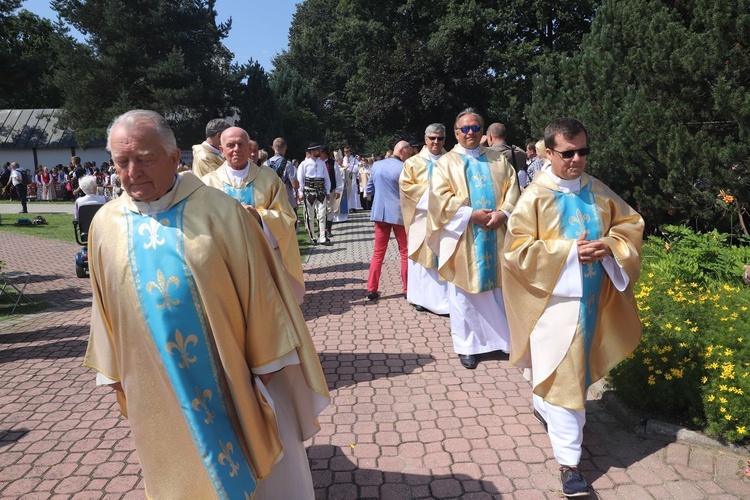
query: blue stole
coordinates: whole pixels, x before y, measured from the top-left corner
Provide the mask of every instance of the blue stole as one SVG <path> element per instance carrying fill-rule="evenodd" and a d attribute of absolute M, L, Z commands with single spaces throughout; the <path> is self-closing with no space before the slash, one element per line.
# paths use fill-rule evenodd
<path fill-rule="evenodd" d="M 426 159 L 427 169 L 428 191 L 431 184 L 431 178 L 433 173 L 434 163 L 431 159 Z M 439 259 L 437 255 L 433 255 L 432 264 L 432 269 L 437 269 L 439 266 Z"/>
<path fill-rule="evenodd" d="M 240 202 L 249 205 L 255 205 L 254 196 L 254 181 L 252 181 L 243 188 L 237 188 L 223 181 L 223 191 L 230 196 L 234 198 Z"/>
<path fill-rule="evenodd" d="M 186 199 L 164 212 L 157 214 L 152 218 L 125 210 L 128 229 L 130 254 L 129 260 L 143 318 L 156 347 L 200 456 L 220 498 L 250 498 L 257 484 L 243 442 L 229 414 L 229 407 L 219 370 L 216 353 L 193 275 L 185 260 L 183 221 Z"/>
<path fill-rule="evenodd" d="M 478 271 L 479 292 L 484 292 L 498 287 L 497 278 L 498 250 L 495 230 L 487 230 L 475 224 L 471 224 L 474 242 L 473 249 Z M 486 209 L 494 210 L 496 206 L 496 200 L 491 172 L 485 154 L 476 159 L 466 155 L 466 177 L 469 193 L 470 202 L 473 210 Z"/>
<path fill-rule="evenodd" d="M 602 237 L 602 224 L 594 194 L 591 188 L 593 183 L 589 182 L 576 193 L 563 193 L 555 190 L 555 201 L 559 215 L 563 238 L 577 240 L 586 231 L 586 240 L 595 240 Z M 588 388 L 591 383 L 589 356 L 598 317 L 598 298 L 605 270 L 601 263 L 597 263 L 581 265 L 583 295 L 580 302 L 579 327 L 584 344 L 586 363 L 585 383 Z"/>
<path fill-rule="evenodd" d="M 344 179 L 342 183 L 343 185 L 343 191 L 341 195 L 339 206 L 339 214 L 348 214 L 348 194 L 349 188 L 346 177 L 346 174 L 342 173 Z M 336 168 L 340 168 L 337 165 Z"/>

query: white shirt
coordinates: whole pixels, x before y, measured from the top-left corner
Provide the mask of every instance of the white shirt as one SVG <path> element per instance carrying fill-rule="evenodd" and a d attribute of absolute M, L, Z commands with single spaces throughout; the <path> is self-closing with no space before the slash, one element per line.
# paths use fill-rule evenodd
<path fill-rule="evenodd" d="M 305 178 L 321 178 L 325 180 L 325 193 L 328 194 L 331 190 L 331 181 L 328 174 L 328 170 L 324 162 L 321 159 L 307 158 L 299 165 L 297 174 L 299 185 L 299 195 L 304 197 L 304 192 Z"/>

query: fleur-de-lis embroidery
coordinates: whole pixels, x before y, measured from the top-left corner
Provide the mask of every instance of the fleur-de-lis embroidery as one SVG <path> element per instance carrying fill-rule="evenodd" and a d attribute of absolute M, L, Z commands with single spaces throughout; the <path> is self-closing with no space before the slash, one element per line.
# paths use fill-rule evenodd
<path fill-rule="evenodd" d="M 189 344 L 197 345 L 198 339 L 196 335 L 188 335 L 185 339 L 179 330 L 175 330 L 175 342 L 170 341 L 166 344 L 166 348 L 169 353 L 172 354 L 174 350 L 177 350 L 181 357 L 182 361 L 178 366 L 181 368 L 189 369 L 189 365 L 197 361 L 197 357 L 193 356 L 191 357 L 188 351 Z"/>
<path fill-rule="evenodd" d="M 164 274 L 160 268 L 157 272 L 157 282 L 152 281 L 147 284 L 146 289 L 149 294 L 155 288 L 157 288 L 161 294 L 163 301 L 162 303 L 155 306 L 159 309 L 164 309 L 165 307 L 169 310 L 171 310 L 172 306 L 176 306 L 180 304 L 180 299 L 172 300 L 169 294 L 169 286 L 174 283 L 175 287 L 180 287 L 180 280 L 175 276 L 171 276 L 166 280 Z"/>
<path fill-rule="evenodd" d="M 482 196 L 482 198 L 474 202 L 474 208 L 477 209 L 483 209 L 488 207 L 492 205 L 492 201 Z"/>
<path fill-rule="evenodd" d="M 488 280 L 484 283 L 484 288 L 485 290 L 489 290 L 495 288 L 496 288 L 495 285 L 494 280 L 490 279 L 486 279 Z"/>
<path fill-rule="evenodd" d="M 593 294 L 590 294 L 587 299 L 586 301 L 586 305 L 588 309 L 588 313 L 586 314 L 590 314 L 594 311 L 591 309 L 591 305 L 595 302 L 596 298 Z"/>
<path fill-rule="evenodd" d="M 569 217 L 568 222 L 571 224 L 577 224 L 581 227 L 575 232 L 576 236 L 580 237 L 585 231 L 585 223 L 590 221 L 591 219 L 588 214 L 583 214 L 578 208 L 576 211 L 576 215 Z"/>
<path fill-rule="evenodd" d="M 597 275 L 597 272 L 593 264 L 589 263 L 590 264 L 586 264 L 586 270 L 584 274 L 585 279 L 586 278 L 591 278 Z"/>
<path fill-rule="evenodd" d="M 232 459 L 233 447 L 232 443 L 224 443 L 220 441 L 220 446 L 222 450 L 218 457 L 219 463 L 224 466 L 225 461 L 230 468 L 230 477 L 235 477 L 240 466 Z"/>
<path fill-rule="evenodd" d="M 485 181 L 487 180 L 487 176 L 483 174 L 479 173 L 477 173 L 472 176 L 472 180 L 477 188 L 483 188 L 485 185 Z"/>
<path fill-rule="evenodd" d="M 169 220 L 165 219 L 158 221 L 153 218 L 149 218 L 148 221 L 140 225 L 137 232 L 142 236 L 147 232 L 149 233 L 149 241 L 143 245 L 145 250 L 150 248 L 155 249 L 159 246 L 165 243 L 165 240 L 157 233 L 162 226 L 169 226 Z"/>
<path fill-rule="evenodd" d="M 215 414 L 208 406 L 208 401 L 210 401 L 212 397 L 212 392 L 207 389 L 201 392 L 197 385 L 194 389 L 197 396 L 196 398 L 192 400 L 192 406 L 195 411 L 205 411 L 206 417 L 204 420 L 206 424 L 211 424 L 214 418 Z"/>
<path fill-rule="evenodd" d="M 484 262 L 485 265 L 489 265 L 492 261 L 492 255 L 488 252 L 487 252 L 481 257 L 481 261 Z"/>

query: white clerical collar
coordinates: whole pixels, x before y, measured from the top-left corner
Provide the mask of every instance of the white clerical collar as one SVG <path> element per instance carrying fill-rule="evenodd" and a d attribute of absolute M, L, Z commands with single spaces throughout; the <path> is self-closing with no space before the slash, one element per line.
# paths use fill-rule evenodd
<path fill-rule="evenodd" d="M 138 210 L 141 214 L 146 214 L 150 216 L 151 214 L 165 211 L 171 204 L 175 196 L 179 184 L 182 178 L 178 175 L 175 175 L 175 180 L 170 190 L 161 197 L 152 202 L 144 202 L 136 200 L 133 200 Z"/>
<path fill-rule="evenodd" d="M 248 176 L 250 168 L 250 163 L 249 160 L 244 169 L 236 170 L 227 164 L 227 170 L 229 173 L 234 185 L 239 186 L 242 182 Z"/>
<path fill-rule="evenodd" d="M 479 158 L 479 153 L 481 146 L 473 149 L 466 149 L 461 144 L 457 144 L 454 149 L 457 153 L 472 157 L 473 158 Z"/>
<path fill-rule="evenodd" d="M 553 173 L 551 169 L 548 169 L 546 172 L 555 182 L 560 188 L 562 192 L 566 193 L 571 192 L 576 192 L 580 191 L 581 185 L 581 177 L 574 179 L 570 180 L 561 178 L 557 176 Z"/>
<path fill-rule="evenodd" d="M 209 148 L 217 155 L 221 157 L 222 155 L 221 151 L 206 141 L 204 141 L 203 144 L 207 146 Z"/>
<path fill-rule="evenodd" d="M 434 155 L 428 151 L 428 153 L 427 153 L 430 159 L 434 162 L 435 162 L 442 156 L 440 155 Z"/>

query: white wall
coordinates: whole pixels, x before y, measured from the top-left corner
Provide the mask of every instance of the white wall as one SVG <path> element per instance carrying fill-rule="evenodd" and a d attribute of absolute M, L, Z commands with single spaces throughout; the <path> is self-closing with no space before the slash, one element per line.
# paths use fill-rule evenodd
<path fill-rule="evenodd" d="M 37 162 L 46 167 L 53 167 L 58 164 L 69 165 L 72 154 L 69 148 L 54 149 L 40 148 L 36 150 L 37 156 Z M 34 162 L 33 149 L 0 149 L 0 165 L 7 161 L 12 162 L 18 162 L 23 169 L 28 168 L 33 172 L 35 167 Z M 98 149 L 88 149 L 76 148 L 76 155 L 81 157 L 82 164 L 88 161 L 96 161 L 97 166 L 100 166 L 102 162 L 109 161 L 110 157 L 109 153 L 102 148 Z"/>

